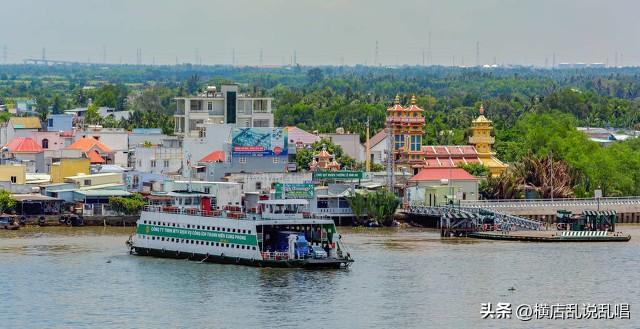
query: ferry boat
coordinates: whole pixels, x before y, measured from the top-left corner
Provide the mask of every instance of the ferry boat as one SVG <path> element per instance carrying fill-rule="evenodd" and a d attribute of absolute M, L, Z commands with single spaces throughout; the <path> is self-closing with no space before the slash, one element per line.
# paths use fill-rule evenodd
<path fill-rule="evenodd" d="M 211 195 L 194 192 L 169 192 L 173 203 L 167 206 L 155 205 L 145 206 L 137 223 L 136 233 L 129 238 L 130 253 L 137 255 L 187 259 L 205 262 L 236 264 L 265 267 L 332 268 L 347 268 L 353 261 L 351 255 L 347 252 L 333 221 L 328 219 L 313 218 L 308 211 L 308 201 L 303 199 L 283 199 L 259 201 L 256 209 L 244 213 L 239 206 L 228 205 L 220 209 L 214 205 L 215 199 Z"/>

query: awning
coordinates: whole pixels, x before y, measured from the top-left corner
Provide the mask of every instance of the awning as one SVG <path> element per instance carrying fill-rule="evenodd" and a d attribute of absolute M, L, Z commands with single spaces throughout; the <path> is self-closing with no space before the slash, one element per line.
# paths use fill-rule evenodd
<path fill-rule="evenodd" d="M 584 210 L 583 213 L 583 215 L 590 216 L 614 216 L 616 215 L 616 211 L 612 210 L 599 211 L 589 210 Z"/>

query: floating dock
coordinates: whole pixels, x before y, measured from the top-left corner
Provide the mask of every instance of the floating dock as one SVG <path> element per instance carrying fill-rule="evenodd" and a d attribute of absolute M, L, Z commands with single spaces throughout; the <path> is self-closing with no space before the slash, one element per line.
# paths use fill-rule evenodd
<path fill-rule="evenodd" d="M 631 239 L 631 235 L 626 235 L 620 232 L 594 231 L 513 231 L 506 233 L 499 231 L 488 231 L 486 232 L 470 232 L 467 236 L 471 238 L 495 240 L 534 242 L 625 242 Z"/>

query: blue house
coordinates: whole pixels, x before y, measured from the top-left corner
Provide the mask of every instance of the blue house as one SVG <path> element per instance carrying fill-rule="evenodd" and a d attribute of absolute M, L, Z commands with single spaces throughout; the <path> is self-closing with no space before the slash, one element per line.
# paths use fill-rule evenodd
<path fill-rule="evenodd" d="M 46 127 L 47 131 L 71 131 L 73 128 L 73 116 L 69 114 L 50 114 L 47 118 L 47 123 Z"/>

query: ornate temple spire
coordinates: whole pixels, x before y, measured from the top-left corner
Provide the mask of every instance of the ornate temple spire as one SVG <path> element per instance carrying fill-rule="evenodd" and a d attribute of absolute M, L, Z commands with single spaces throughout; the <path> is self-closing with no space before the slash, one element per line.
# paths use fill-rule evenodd
<path fill-rule="evenodd" d="M 415 94 L 413 94 L 410 102 L 411 105 L 415 105 L 416 103 L 416 98 Z"/>
<path fill-rule="evenodd" d="M 484 108 L 482 103 L 481 102 L 479 109 L 480 116 L 481 115 L 485 114 L 484 113 Z"/>
<path fill-rule="evenodd" d="M 398 105 L 399 103 L 400 105 L 400 99 L 399 94 L 396 94 L 394 104 Z"/>

